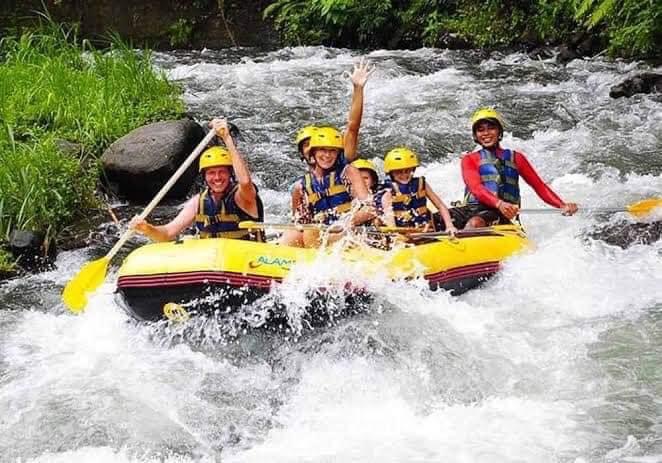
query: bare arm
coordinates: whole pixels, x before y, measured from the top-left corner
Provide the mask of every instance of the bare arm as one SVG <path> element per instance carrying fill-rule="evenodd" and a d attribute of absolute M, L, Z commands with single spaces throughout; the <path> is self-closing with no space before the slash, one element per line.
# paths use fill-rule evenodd
<path fill-rule="evenodd" d="M 433 204 L 438 210 L 444 222 L 447 232 L 453 233 L 457 231 L 453 224 L 450 214 L 446 205 L 441 199 L 432 189 L 430 185 L 426 183 L 426 193 L 427 197 Z"/>
<path fill-rule="evenodd" d="M 353 92 L 346 132 L 344 135 L 344 151 L 345 159 L 349 162 L 354 161 L 358 155 L 358 135 L 362 119 L 364 100 L 364 88 L 370 76 L 374 71 L 374 67 L 370 68 L 368 63 L 362 58 L 359 65 L 355 65 L 353 72 L 350 76 L 353 86 Z"/>
<path fill-rule="evenodd" d="M 351 188 L 351 194 L 353 198 L 362 201 L 366 201 L 370 199 L 370 194 L 365 185 L 358 169 L 353 166 L 349 165 L 345 167 L 343 174 L 344 176 L 350 184 Z"/>
<path fill-rule="evenodd" d="M 395 227 L 395 220 L 392 205 L 392 195 L 390 191 L 386 191 L 383 195 L 381 200 L 383 213 L 381 219 L 386 226 Z"/>
<path fill-rule="evenodd" d="M 297 184 L 293 187 L 291 195 L 291 211 L 292 217 L 294 222 L 299 223 L 306 223 L 310 221 L 310 219 L 306 205 L 304 197 L 303 187 L 301 182 L 297 182 Z"/>
<path fill-rule="evenodd" d="M 238 206 L 252 216 L 257 216 L 258 212 L 257 201 L 257 191 L 253 183 L 249 169 L 245 161 L 238 151 L 230 134 L 226 119 L 215 119 L 210 122 L 210 126 L 214 129 L 221 138 L 231 155 L 234 173 L 238 186 L 237 192 L 235 194 L 235 200 Z"/>
<path fill-rule="evenodd" d="M 199 195 L 196 195 L 187 201 L 182 209 L 176 217 L 168 223 L 163 225 L 153 225 L 137 216 L 132 219 L 129 226 L 155 241 L 169 241 L 174 239 L 184 230 L 193 224 L 198 209 Z"/>

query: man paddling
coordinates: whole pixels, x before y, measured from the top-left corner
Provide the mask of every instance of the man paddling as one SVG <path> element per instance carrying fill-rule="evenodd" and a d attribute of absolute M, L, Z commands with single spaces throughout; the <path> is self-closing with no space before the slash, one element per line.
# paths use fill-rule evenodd
<path fill-rule="evenodd" d="M 258 240 L 262 236 L 239 228 L 239 221 L 248 220 L 262 222 L 264 216 L 263 205 L 246 163 L 236 148 L 227 123 L 226 119 L 214 119 L 208 124 L 224 142 L 225 148 L 218 146 L 210 147 L 200 155 L 199 169 L 204 177 L 206 188 L 203 192 L 194 196 L 187 201 L 178 215 L 166 225 L 154 225 L 137 216 L 132 219 L 129 226 L 156 241 L 167 241 L 175 239 L 182 231 L 194 224 L 202 238 L 216 237 Z"/>
<path fill-rule="evenodd" d="M 481 145 L 481 149 L 465 155 L 461 162 L 462 175 L 466 186 L 463 205 L 451 209 L 455 225 L 459 228 L 477 228 L 500 224 L 507 224 L 517 216 L 520 208 L 519 177 L 523 178 L 546 203 L 561 210 L 564 215 L 573 215 L 578 209 L 577 204 L 570 202 L 566 203 L 542 180 L 523 153 L 501 147 L 500 142 L 503 137 L 504 123 L 500 114 L 492 108 L 481 108 L 474 113 L 471 120 L 474 141 Z"/>

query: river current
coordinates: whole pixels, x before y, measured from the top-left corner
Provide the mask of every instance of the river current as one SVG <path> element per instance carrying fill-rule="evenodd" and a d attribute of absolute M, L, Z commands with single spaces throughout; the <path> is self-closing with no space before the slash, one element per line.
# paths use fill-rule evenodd
<path fill-rule="evenodd" d="M 662 462 L 662 241 L 616 248 L 590 234 L 597 227 L 628 222 L 625 215 L 595 216 L 528 215 L 522 218 L 537 250 L 510 259 L 501 273 L 484 286 L 459 297 L 429 290 L 420 283 L 362 282 L 379 296 L 362 314 L 336 320 L 332 326 L 273 334 L 263 330 L 231 330 L 214 320 L 194 320 L 189 327 L 133 323 L 113 301 L 115 266 L 81 317 L 66 312 L 58 293 L 85 261 L 103 254 L 108 247 L 98 246 L 59 254 L 56 270 L 2 284 L 0 293 L 0 462 L 40 462 L 266 462 Z M 609 87 L 634 72 L 650 69 L 645 63 L 612 62 L 603 58 L 571 61 L 566 67 L 518 53 L 485 55 L 472 52 L 423 49 L 412 51 L 373 51 L 366 56 L 377 68 L 367 85 L 359 152 L 379 163 L 387 149 L 403 144 L 415 149 L 423 159 L 420 171 L 445 201 L 462 198 L 460 167 L 461 152 L 473 149 L 468 119 L 475 108 L 491 104 L 503 111 L 508 124 L 503 144 L 526 152 L 538 171 L 564 199 L 589 207 L 617 207 L 662 193 L 662 97 L 641 94 L 628 99 L 609 99 Z M 345 124 L 352 89 L 346 74 L 361 55 L 345 50 L 307 47 L 265 52 L 246 50 L 157 53 L 155 63 L 184 87 L 188 111 L 201 122 L 222 114 L 238 125 L 244 135 L 239 147 L 249 161 L 265 202 L 268 220 L 287 221 L 288 186 L 304 169 L 292 142 L 297 128 L 310 123 Z M 321 262 L 293 274 L 276 295 L 296 319 L 308 289 L 343 270 L 331 262 Z M 522 188 L 526 208 L 545 207 L 529 187 Z"/>

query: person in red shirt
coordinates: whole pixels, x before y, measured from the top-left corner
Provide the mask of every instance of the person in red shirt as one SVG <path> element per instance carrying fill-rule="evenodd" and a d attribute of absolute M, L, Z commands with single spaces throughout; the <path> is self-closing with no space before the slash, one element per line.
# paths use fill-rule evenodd
<path fill-rule="evenodd" d="M 451 210 L 456 228 L 476 228 L 500 224 L 509 224 L 518 214 L 520 207 L 519 178 L 523 178 L 534 190 L 542 200 L 553 207 L 561 209 L 564 215 L 573 215 L 578 209 L 577 204 L 570 202 L 566 203 L 542 180 L 523 153 L 501 147 L 500 142 L 503 136 L 504 123 L 500 114 L 492 108 L 481 108 L 472 115 L 472 129 L 474 141 L 481 145 L 481 149 L 465 155 L 461 162 L 462 175 L 466 186 L 464 204 Z"/>

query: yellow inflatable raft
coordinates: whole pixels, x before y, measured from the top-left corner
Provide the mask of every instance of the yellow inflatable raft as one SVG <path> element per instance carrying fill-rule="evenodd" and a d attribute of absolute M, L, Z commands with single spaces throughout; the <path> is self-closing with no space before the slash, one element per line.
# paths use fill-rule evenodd
<path fill-rule="evenodd" d="M 119 271 L 117 291 L 123 305 L 134 317 L 145 320 L 157 320 L 169 315 L 169 303 L 181 304 L 211 292 L 221 294 L 223 310 L 228 310 L 251 301 L 267 293 L 273 285 L 279 284 L 297 264 L 314 261 L 320 254 L 328 251 L 281 246 L 273 243 L 220 239 L 187 239 L 175 242 L 148 244 L 133 251 L 124 261 Z M 454 239 L 444 236 L 429 238 L 387 251 L 367 246 L 352 246 L 341 251 L 341 260 L 350 266 L 358 262 L 369 272 L 384 272 L 391 278 L 425 277 L 432 289 L 442 288 L 460 293 L 476 286 L 497 272 L 504 259 L 531 245 L 521 227 L 508 224 L 472 232 L 464 231 Z"/>

